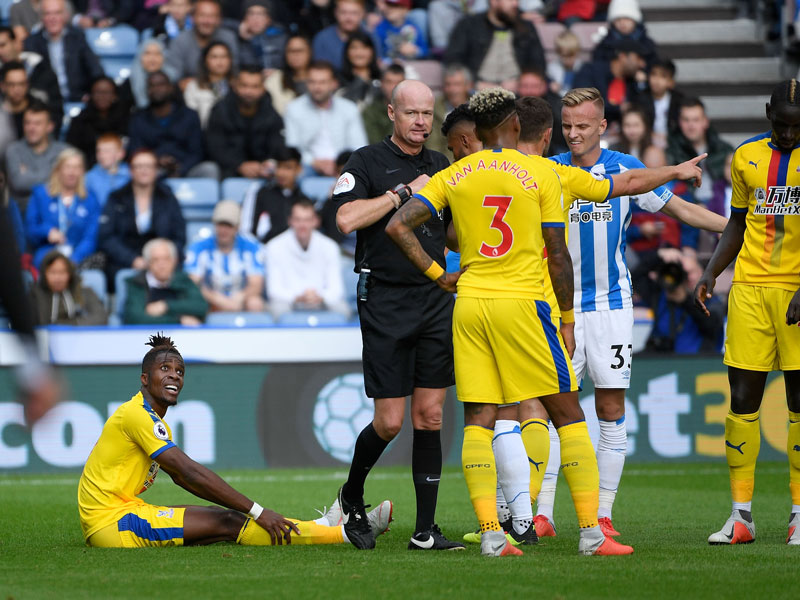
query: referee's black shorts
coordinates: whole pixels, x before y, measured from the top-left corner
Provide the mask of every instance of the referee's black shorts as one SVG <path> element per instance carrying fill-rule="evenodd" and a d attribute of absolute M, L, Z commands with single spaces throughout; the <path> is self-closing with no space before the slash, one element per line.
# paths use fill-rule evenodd
<path fill-rule="evenodd" d="M 454 384 L 452 329 L 453 296 L 434 286 L 391 286 L 375 281 L 370 288 L 367 301 L 358 303 L 363 345 L 363 364 L 366 395 L 372 398 L 408 397 L 416 387 L 446 389 Z"/>

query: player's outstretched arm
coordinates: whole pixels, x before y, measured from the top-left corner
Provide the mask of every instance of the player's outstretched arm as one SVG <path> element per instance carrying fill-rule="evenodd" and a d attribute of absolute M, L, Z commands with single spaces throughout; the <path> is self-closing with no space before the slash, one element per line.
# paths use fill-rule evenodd
<path fill-rule="evenodd" d="M 562 316 L 562 324 L 561 331 L 564 343 L 571 358 L 575 350 L 573 305 L 574 293 L 573 267 L 566 241 L 564 228 L 558 227 L 541 227 L 547 252 L 547 265 L 554 291 Z"/>
<path fill-rule="evenodd" d="M 344 235 L 363 229 L 377 222 L 396 207 L 396 194 L 388 192 L 374 198 L 368 199 L 360 199 L 341 205 L 336 214 L 336 221 L 337 227 Z M 408 184 L 413 194 L 420 191 L 430 178 L 427 174 L 422 174 Z"/>
<path fill-rule="evenodd" d="M 674 196 L 662 207 L 661 212 L 670 216 L 688 225 L 696 228 L 718 233 L 722 233 L 725 230 L 728 220 L 720 215 L 714 213 L 699 205 L 686 201 L 678 196 Z"/>
<path fill-rule="evenodd" d="M 643 194 L 674 180 L 694 180 L 695 188 L 700 186 L 702 179 L 702 170 L 697 164 L 707 156 L 707 152 L 678 165 L 650 168 L 644 168 L 634 169 L 612 176 L 613 184 L 612 197 Z"/>
<path fill-rule="evenodd" d="M 703 310 L 707 317 L 710 313 L 705 305 L 705 301 L 712 297 L 716 279 L 723 270 L 736 258 L 743 244 L 746 225 L 746 212 L 735 211 L 731 214 L 722 236 L 706 268 L 694 291 L 694 300 L 697 306 Z"/>
<path fill-rule="evenodd" d="M 447 273 L 427 254 L 414 233 L 414 229 L 429 220 L 432 215 L 429 208 L 420 200 L 412 197 L 393 215 L 386 227 L 386 233 L 414 265 L 433 280 L 444 290 L 450 292 L 456 292 L 456 283 L 461 273 Z"/>
<path fill-rule="evenodd" d="M 237 511 L 248 514 L 255 503 L 233 488 L 214 472 L 193 460 L 176 446 L 166 450 L 158 455 L 157 462 L 170 476 L 176 484 L 198 497 Z M 295 524 L 285 518 L 280 514 L 265 508 L 256 521 L 262 527 L 271 535 L 273 543 L 280 545 L 284 539 L 291 544 L 291 532 L 300 533 Z"/>

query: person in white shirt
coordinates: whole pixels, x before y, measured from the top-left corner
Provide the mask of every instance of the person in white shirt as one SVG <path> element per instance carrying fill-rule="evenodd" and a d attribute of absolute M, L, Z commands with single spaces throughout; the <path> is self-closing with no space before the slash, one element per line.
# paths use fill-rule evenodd
<path fill-rule="evenodd" d="M 292 310 L 331 310 L 349 318 L 351 311 L 346 301 L 343 282 L 339 247 L 335 242 L 318 231 L 319 220 L 312 202 L 302 197 L 292 205 L 289 220 L 289 229 L 272 239 L 265 247 L 265 258 L 267 277 L 267 293 L 270 311 L 275 319 Z"/>

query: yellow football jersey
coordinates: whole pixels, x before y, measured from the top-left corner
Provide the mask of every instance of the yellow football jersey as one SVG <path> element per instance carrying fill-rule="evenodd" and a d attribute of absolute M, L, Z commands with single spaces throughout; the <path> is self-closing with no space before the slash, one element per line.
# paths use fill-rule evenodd
<path fill-rule="evenodd" d="M 93 533 L 117 521 L 127 511 L 126 507 L 130 502 L 145 504 L 138 496 L 152 485 L 159 468 L 155 458 L 169 448 L 174 447 L 169 426 L 162 420 L 139 392 L 129 401 L 121 405 L 106 422 L 99 438 L 88 458 L 79 482 L 78 493 L 79 514 L 84 537 L 88 538 Z"/>
<path fill-rule="evenodd" d="M 461 266 L 468 268 L 458 281 L 458 294 L 463 297 L 490 298 L 498 297 L 544 299 L 543 250 L 542 226 L 565 227 L 565 223 L 560 184 L 551 165 L 545 165 L 514 149 L 482 150 L 468 156 L 435 175 L 416 197 L 423 201 L 435 215 L 448 205 L 451 210 L 461 252 Z"/>
<path fill-rule="evenodd" d="M 744 242 L 736 262 L 733 282 L 760 286 L 777 287 L 795 292 L 800 286 L 800 147 L 788 152 L 780 152 L 771 142 L 769 132 L 745 141 L 735 152 L 731 168 L 732 186 L 731 212 L 747 212 Z"/>

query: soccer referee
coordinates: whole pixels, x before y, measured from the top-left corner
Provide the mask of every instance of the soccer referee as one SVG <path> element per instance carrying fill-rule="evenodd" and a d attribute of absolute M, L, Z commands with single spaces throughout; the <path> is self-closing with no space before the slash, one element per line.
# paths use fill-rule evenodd
<path fill-rule="evenodd" d="M 412 471 L 416 495 L 417 519 L 408 549 L 439 550 L 464 549 L 462 544 L 448 540 L 435 523 L 435 511 L 442 465 L 441 439 L 442 409 L 447 388 L 454 384 L 452 339 L 451 334 L 453 298 L 415 268 L 385 234 L 384 229 L 396 209 L 424 186 L 432 175 L 449 165 L 446 157 L 423 146 L 432 129 L 434 98 L 432 91 L 422 82 L 407 80 L 395 86 L 387 112 L 394 125 L 392 135 L 379 142 L 354 151 L 334 189 L 332 200 L 336 203 L 337 227 L 346 234 L 357 230 L 355 269 L 359 274 L 358 305 L 363 345 L 363 365 L 366 394 L 375 400 L 374 420 L 361 432 L 357 440 L 348 479 L 338 493 L 349 541 L 361 549 L 372 549 L 376 543 L 366 520 L 363 496 L 365 478 L 391 440 L 401 431 L 405 410 L 405 398 L 410 395 L 413 432 Z M 439 265 L 445 265 L 444 252 L 449 213 L 440 215 L 414 231 L 421 244 Z"/>

